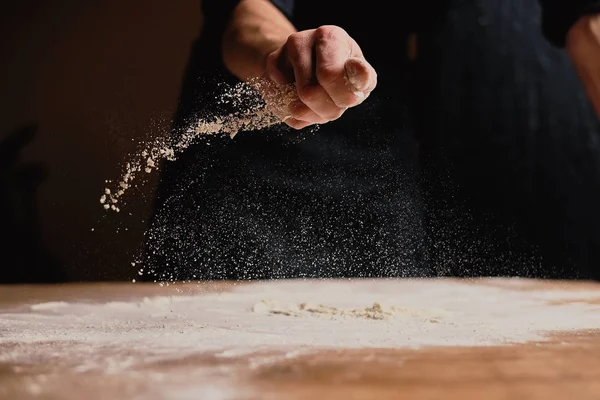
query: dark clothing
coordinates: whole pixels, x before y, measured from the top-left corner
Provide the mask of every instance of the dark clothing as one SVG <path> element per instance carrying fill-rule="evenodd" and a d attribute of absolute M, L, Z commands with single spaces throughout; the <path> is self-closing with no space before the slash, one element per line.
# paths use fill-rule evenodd
<path fill-rule="evenodd" d="M 426 7 L 420 1 L 402 2 L 407 4 L 400 5 L 392 2 L 381 0 L 370 1 L 366 8 L 363 3 L 352 3 L 329 1 L 303 0 L 297 3 L 293 0 L 271 0 L 282 12 L 288 16 L 298 30 L 315 28 L 321 25 L 337 25 L 343 27 L 359 44 L 370 63 L 375 65 L 384 64 L 391 65 L 395 62 L 400 62 L 404 57 L 405 38 L 409 33 L 435 25 L 436 21 L 443 15 L 443 8 Z M 223 31 L 229 15 L 239 1 L 233 0 L 225 1 L 217 0 L 202 1 L 205 18 L 205 34 L 216 37 L 221 37 Z M 398 52 L 390 52 L 390 46 L 394 45 L 382 39 L 389 36 L 391 30 L 393 30 L 395 44 Z M 215 41 L 220 44 L 220 40 Z"/>
<path fill-rule="evenodd" d="M 362 28 L 367 26 L 371 29 L 363 29 L 364 37 L 354 36 L 362 46 L 371 39 L 379 37 L 376 31 L 372 31 L 373 27 L 382 29 L 388 32 L 391 27 L 395 29 L 415 31 L 419 30 L 424 26 L 431 25 L 431 19 L 435 20 L 435 13 L 447 6 L 449 10 L 455 6 L 459 6 L 461 2 L 452 0 L 432 2 L 414 1 L 406 1 L 401 5 L 387 1 L 369 1 L 367 5 L 363 3 L 345 3 L 304 0 L 296 5 L 296 0 L 271 0 L 284 14 L 294 22 L 299 29 L 308 22 L 307 26 L 312 28 L 325 24 L 341 25 L 356 33 L 361 29 L 352 29 L 354 24 Z M 557 46 L 564 46 L 567 32 L 581 16 L 600 13 L 600 0 L 538 0 L 542 7 L 542 23 L 543 31 L 547 39 Z M 223 28 L 232 10 L 240 0 L 206 0 L 202 2 L 204 14 L 208 22 Z M 378 21 L 378 24 L 370 24 L 369 21 Z M 392 10 L 400 10 L 399 14 Z"/>
<path fill-rule="evenodd" d="M 256 132 L 241 132 L 233 139 L 209 139 L 209 146 L 203 141 L 193 147 L 179 160 L 165 165 L 156 215 L 149 234 L 146 264 L 152 277 L 167 279 L 257 279 L 290 277 L 405 276 L 435 275 L 421 262 L 424 237 L 416 169 L 417 152 L 408 117 L 405 78 L 388 81 L 394 74 L 384 73 L 380 80 L 383 89 L 373 93 L 359 113 L 348 113 L 344 118 L 320 127 L 299 132 L 280 126 Z M 209 82 L 203 82 L 197 89 L 203 98 L 213 99 L 220 91 Z M 215 113 L 216 105 L 207 103 L 204 112 Z M 191 78 L 189 88 L 197 85 Z"/>
<path fill-rule="evenodd" d="M 433 243 L 433 259 L 444 264 L 451 275 L 487 274 L 488 264 L 508 274 L 559 277 L 600 277 L 600 130 L 597 118 L 565 52 L 550 45 L 540 33 L 540 9 L 534 0 L 478 1 L 453 1 L 453 8 L 436 28 L 423 37 L 418 65 L 420 81 L 415 96 L 421 100 L 418 108 L 424 189 L 428 194 L 426 213 Z M 503 262 L 521 254 L 522 261 Z"/>
<path fill-rule="evenodd" d="M 363 9 L 327 9 L 314 12 L 316 2 L 305 0 L 296 3 L 280 0 L 276 2 L 300 30 L 327 24 L 340 25 L 354 37 L 378 72 L 378 86 L 365 103 L 346 112 L 340 120 L 298 133 L 281 126 L 257 132 L 242 132 L 234 139 L 206 139 L 193 147 L 179 160 L 164 166 L 154 220 L 148 235 L 145 258 L 149 279 L 241 279 L 284 277 L 482 275 L 510 275 L 554 277 L 598 277 L 600 254 L 600 128 L 565 52 L 552 47 L 542 34 L 537 0 L 449 0 L 441 7 L 408 6 L 397 15 L 389 2 L 371 2 Z M 206 20 L 204 32 L 192 52 L 174 132 L 203 116 L 226 113 L 228 107 L 213 101 L 223 90 L 219 82 L 237 82 L 221 65 L 220 36 L 232 2 L 204 0 Z M 419 31 L 419 58 L 411 63 L 405 57 L 406 36 Z M 561 40 L 552 28 L 545 32 L 559 45 Z M 397 52 L 388 39 L 393 28 Z"/>

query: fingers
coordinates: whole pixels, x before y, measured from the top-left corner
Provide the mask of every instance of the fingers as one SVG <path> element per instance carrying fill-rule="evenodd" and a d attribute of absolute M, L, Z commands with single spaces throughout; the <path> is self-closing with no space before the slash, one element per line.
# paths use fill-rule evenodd
<path fill-rule="evenodd" d="M 266 61 L 266 70 L 265 74 L 267 77 L 278 85 L 283 85 L 294 82 L 294 71 L 292 66 L 288 59 L 288 55 L 287 46 L 284 45 L 268 55 Z"/>
<path fill-rule="evenodd" d="M 347 108 L 360 104 L 377 85 L 377 76 L 375 70 L 364 58 L 359 46 L 343 29 L 333 26 L 324 26 L 317 29 L 303 31 L 290 35 L 285 44 L 268 56 L 266 62 L 266 76 L 279 85 L 295 82 L 298 99 L 289 105 L 284 122 L 293 128 L 300 129 L 312 124 L 323 123 L 339 118 Z"/>
<path fill-rule="evenodd" d="M 329 119 L 323 117 L 318 114 L 306 104 L 300 100 L 296 100 L 289 104 L 288 108 L 289 112 L 289 116 L 297 120 L 306 121 L 314 123 L 323 123 L 328 122 Z"/>
<path fill-rule="evenodd" d="M 338 107 L 351 107 L 360 103 L 373 89 L 376 84 L 376 72 L 364 59 L 362 52 L 356 42 L 339 27 L 323 26 L 315 31 L 316 74 L 318 82 L 326 91 Z"/>
<path fill-rule="evenodd" d="M 346 84 L 353 93 L 359 97 L 365 97 L 377 86 L 377 75 L 373 68 L 363 59 L 359 58 L 351 57 L 344 63 L 345 77 Z"/>
<path fill-rule="evenodd" d="M 269 78 L 280 85 L 296 82 L 300 79 L 307 84 L 312 79 L 313 63 L 312 49 L 314 41 L 313 35 L 314 29 L 300 32 L 290 35 L 285 44 L 278 49 L 267 56 L 266 65 L 266 73 Z"/>
<path fill-rule="evenodd" d="M 298 33 L 290 36 L 284 46 L 278 51 L 271 55 L 267 62 L 267 71 L 272 80 L 280 84 L 295 82 L 299 99 L 304 104 L 313 112 L 309 114 L 306 109 L 296 107 L 296 110 L 290 110 L 293 117 L 306 121 L 317 123 L 326 122 L 338 118 L 343 112 L 331 99 L 324 88 L 320 86 L 314 73 L 315 69 L 314 45 L 315 29 Z M 296 115 L 295 111 L 301 115 Z"/>
<path fill-rule="evenodd" d="M 314 42 L 314 36 L 311 30 L 292 35 L 287 40 L 285 46 L 289 63 L 293 69 L 294 77 L 297 86 L 302 87 L 316 83 L 316 78 L 313 83 L 313 54 L 312 50 Z"/>
<path fill-rule="evenodd" d="M 294 118 L 288 118 L 283 121 L 287 124 L 287 125 L 295 129 L 299 130 L 307 127 L 314 124 L 310 122 L 298 120 Z"/>
<path fill-rule="evenodd" d="M 332 100 L 325 89 L 318 83 L 317 78 L 314 73 L 315 67 L 315 57 L 313 52 L 315 37 L 314 30 L 307 31 L 302 34 L 290 36 L 286 44 L 289 61 L 294 71 L 294 75 L 297 91 L 300 101 L 316 114 L 320 118 L 310 119 L 299 118 L 319 124 L 318 120 L 326 121 L 336 119 L 341 114 L 339 109 Z"/>

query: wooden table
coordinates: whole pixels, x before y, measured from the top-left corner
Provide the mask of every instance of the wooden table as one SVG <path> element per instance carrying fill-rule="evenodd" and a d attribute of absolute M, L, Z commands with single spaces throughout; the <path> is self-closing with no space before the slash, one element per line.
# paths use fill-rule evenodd
<path fill-rule="evenodd" d="M 368 399 L 600 399 L 600 284 L 589 282 L 554 282 L 517 279 L 433 280 L 305 281 L 263 283 L 143 284 L 91 284 L 43 286 L 0 286 L 0 399 Z M 383 319 L 347 319 L 352 307 L 378 298 L 408 306 Z M 325 298 L 338 310 L 330 314 L 308 313 L 297 306 L 304 297 L 313 302 Z M 262 298 L 281 301 L 257 312 Z"/>

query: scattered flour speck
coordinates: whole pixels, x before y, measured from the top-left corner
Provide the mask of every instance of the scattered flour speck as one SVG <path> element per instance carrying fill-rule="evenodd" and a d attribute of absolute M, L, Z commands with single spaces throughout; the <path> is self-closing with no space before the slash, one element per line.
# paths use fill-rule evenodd
<path fill-rule="evenodd" d="M 248 108 L 243 108 L 231 114 L 198 121 L 196 125 L 187 129 L 176 143 L 164 137 L 159 137 L 153 142 L 137 154 L 126 164 L 125 169 L 115 189 L 105 188 L 100 200 L 104 209 L 119 212 L 120 208 L 111 206 L 105 203 L 115 204 L 131 186 L 140 171 L 149 174 L 158 168 L 160 160 L 174 161 L 176 157 L 199 139 L 208 135 L 226 134 L 232 138 L 240 131 L 259 130 L 282 122 L 288 114 L 288 105 L 297 98 L 295 86 L 291 85 L 278 86 L 265 79 L 255 79 L 245 83 L 239 83 L 221 95 L 220 102 L 231 102 L 237 105 L 244 98 L 261 98 Z"/>

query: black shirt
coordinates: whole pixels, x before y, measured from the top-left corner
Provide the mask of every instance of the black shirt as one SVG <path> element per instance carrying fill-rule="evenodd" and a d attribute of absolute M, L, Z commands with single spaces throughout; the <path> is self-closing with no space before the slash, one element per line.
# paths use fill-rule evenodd
<path fill-rule="evenodd" d="M 342 24 L 351 34 L 355 34 L 357 41 L 361 46 L 379 37 L 377 32 L 361 30 L 361 25 L 365 20 L 374 19 L 380 22 L 378 26 L 389 33 L 389 29 L 404 30 L 418 30 L 431 23 L 435 16 L 449 1 L 438 0 L 433 2 L 413 1 L 406 1 L 401 3 L 386 1 L 371 1 L 367 3 L 320 1 L 303 0 L 299 2 L 292 0 L 271 0 L 283 13 L 295 23 L 297 28 L 301 30 L 316 27 L 323 24 Z M 542 23 L 543 31 L 547 39 L 557 46 L 563 46 L 568 31 L 581 16 L 600 13 L 600 0 L 538 0 L 542 7 Z M 208 24 L 222 27 L 232 10 L 239 0 L 204 0 L 202 4 L 205 17 Z M 366 23 L 371 29 L 373 24 Z"/>
<path fill-rule="evenodd" d="M 544 39 L 538 0 L 451 0 L 435 2 L 402 2 L 400 13 L 386 1 L 371 0 L 368 7 L 331 7 L 331 2 L 272 0 L 300 30 L 337 23 L 354 37 L 378 73 L 378 86 L 364 104 L 347 111 L 341 119 L 321 126 L 317 133 L 274 130 L 239 133 L 234 140 L 211 140 L 211 146 L 199 143 L 163 170 L 159 200 L 147 246 L 147 265 L 157 278 L 253 278 L 307 276 L 373 276 L 513 274 L 535 276 L 591 276 L 600 264 L 600 136 L 596 119 L 565 52 L 548 44 L 561 45 L 568 29 L 579 16 L 597 10 L 598 1 L 543 1 Z M 182 128 L 207 114 L 215 115 L 222 79 L 211 72 L 219 69 L 225 74 L 220 56 L 221 35 L 236 0 L 203 0 L 206 24 L 191 57 L 176 119 Z M 415 64 L 405 61 L 406 34 L 419 33 L 419 56 Z M 528 243 L 540 249 L 541 258 L 528 256 Z M 513 226 L 527 227 L 516 235 Z M 488 210 L 499 216 L 490 221 Z"/>

